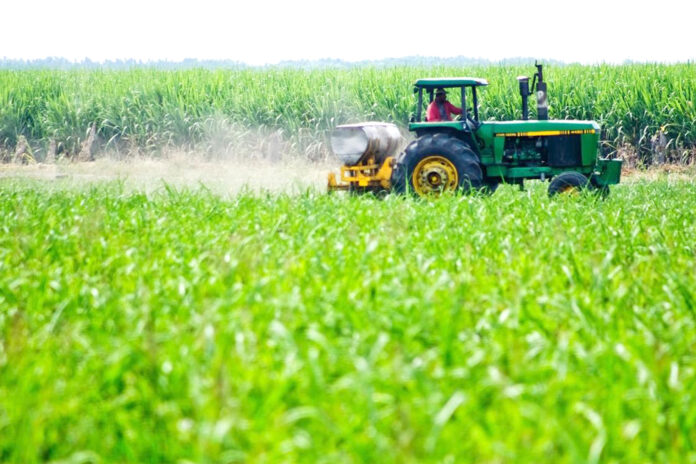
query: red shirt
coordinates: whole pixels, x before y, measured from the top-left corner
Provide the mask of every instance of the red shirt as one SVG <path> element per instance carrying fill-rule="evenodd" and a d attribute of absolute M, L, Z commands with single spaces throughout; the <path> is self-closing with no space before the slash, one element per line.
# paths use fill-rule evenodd
<path fill-rule="evenodd" d="M 427 111 L 427 122 L 444 121 L 441 117 L 439 109 L 436 100 L 433 100 L 429 105 Z M 463 110 L 453 105 L 448 101 L 444 101 L 444 107 L 446 114 L 446 119 L 444 120 L 451 121 L 452 119 L 451 114 L 461 114 Z"/>

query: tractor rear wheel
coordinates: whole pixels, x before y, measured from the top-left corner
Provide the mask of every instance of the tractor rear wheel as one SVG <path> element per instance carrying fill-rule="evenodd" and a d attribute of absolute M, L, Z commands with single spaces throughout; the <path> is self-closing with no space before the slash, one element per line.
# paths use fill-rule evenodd
<path fill-rule="evenodd" d="M 419 196 L 439 195 L 444 192 L 454 192 L 461 191 L 467 193 L 473 190 L 480 190 L 483 186 L 483 176 L 478 157 L 466 143 L 456 138 L 446 134 L 424 135 L 409 144 L 398 160 L 392 173 L 391 182 L 393 190 L 398 193 L 410 192 Z"/>
<path fill-rule="evenodd" d="M 572 171 L 568 171 L 560 174 L 551 180 L 548 190 L 548 194 L 552 197 L 560 194 L 571 195 L 577 195 L 582 191 L 590 187 L 590 184 L 588 178 L 579 172 Z"/>

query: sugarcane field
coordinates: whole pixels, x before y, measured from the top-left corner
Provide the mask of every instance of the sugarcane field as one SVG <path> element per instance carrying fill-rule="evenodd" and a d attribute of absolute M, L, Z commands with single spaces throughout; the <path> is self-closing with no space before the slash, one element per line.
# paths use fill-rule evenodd
<path fill-rule="evenodd" d="M 485 36 L 486 25 L 467 19 L 464 35 L 424 20 L 416 34 L 415 6 L 272 2 L 232 6 L 125 3 L 115 11 L 70 0 L 62 10 L 48 1 L 8 7 L 15 18 L 44 11 L 24 41 L 11 41 L 23 30 L 9 21 L 0 53 L 0 457 L 2 463 L 656 463 L 696 463 L 696 57 L 685 32 L 693 7 L 666 0 L 677 18 L 662 10 L 627 12 L 638 26 L 657 16 L 655 36 L 622 43 L 629 26 L 616 23 L 616 34 L 576 41 L 579 25 L 560 26 L 552 20 L 570 14 L 588 22 L 601 3 L 575 14 L 538 7 L 549 37 Z M 453 26 L 475 7 L 467 4 L 434 11 Z M 47 17 L 69 19 L 84 18 L 80 30 L 51 31 Z M 367 9 L 384 20 L 368 38 L 361 29 Z M 602 31 L 624 10 L 606 5 Z M 520 7 L 501 0 L 508 12 Z"/>

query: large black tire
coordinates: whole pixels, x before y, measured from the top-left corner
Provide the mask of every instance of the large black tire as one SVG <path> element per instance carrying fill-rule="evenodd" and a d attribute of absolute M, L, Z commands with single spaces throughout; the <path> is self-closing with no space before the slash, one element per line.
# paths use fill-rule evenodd
<path fill-rule="evenodd" d="M 588 178 L 579 172 L 573 171 L 566 171 L 553 178 L 550 183 L 548 190 L 549 197 L 552 197 L 561 194 L 576 194 L 589 188 L 590 184 Z"/>
<path fill-rule="evenodd" d="M 484 188 L 483 176 L 479 160 L 474 151 L 464 142 L 447 134 L 424 135 L 408 145 L 395 164 L 391 178 L 392 189 L 397 193 L 411 193 L 422 196 L 449 191 L 453 192 L 460 191 L 466 193 Z"/>

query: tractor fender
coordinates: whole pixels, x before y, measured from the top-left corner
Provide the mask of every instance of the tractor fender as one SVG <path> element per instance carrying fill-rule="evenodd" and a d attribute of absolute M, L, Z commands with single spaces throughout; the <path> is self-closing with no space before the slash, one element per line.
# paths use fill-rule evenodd
<path fill-rule="evenodd" d="M 435 127 L 433 128 L 428 128 L 418 129 L 416 132 L 417 137 L 420 138 L 427 135 L 446 134 L 463 142 L 476 154 L 480 162 L 481 155 L 478 143 L 472 133 L 467 130 L 458 130 L 450 128 Z"/>

